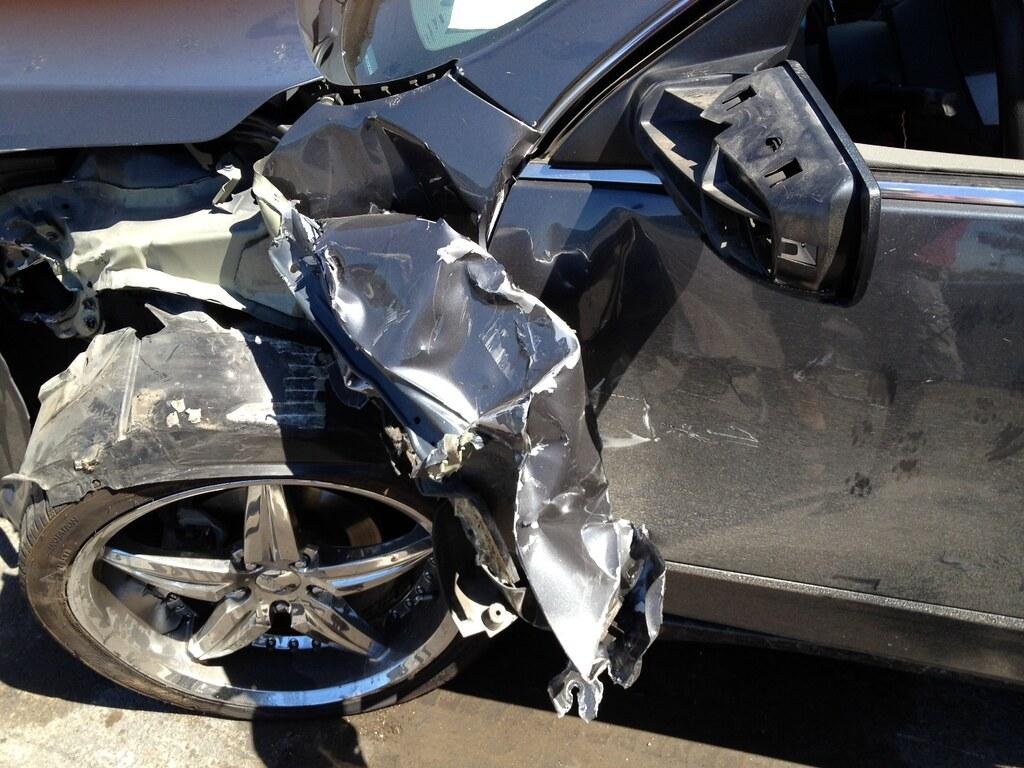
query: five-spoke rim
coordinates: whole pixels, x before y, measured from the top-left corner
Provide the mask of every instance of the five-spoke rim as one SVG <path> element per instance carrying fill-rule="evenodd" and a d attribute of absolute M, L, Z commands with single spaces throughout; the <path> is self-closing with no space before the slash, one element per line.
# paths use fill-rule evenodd
<path fill-rule="evenodd" d="M 265 706 L 310 706 L 365 696 L 409 677 L 441 652 L 455 637 L 455 629 L 431 583 L 429 520 L 411 507 L 385 495 L 350 486 L 287 479 L 241 481 L 207 486 L 145 505 L 105 526 L 84 546 L 69 569 L 68 594 L 72 612 L 85 631 L 116 656 L 146 676 L 198 696 Z M 229 555 L 211 556 L 127 547 L 116 535 L 150 512 L 220 493 L 244 491 L 244 509 L 239 509 L 241 545 Z M 297 514 L 285 489 L 298 484 L 363 499 L 407 520 L 401 534 L 339 555 L 335 547 L 327 557 L 315 543 L 300 538 Z M 355 602 L 399 584 L 407 591 L 409 582 L 416 584 L 414 599 L 406 594 L 389 596 L 402 599 L 408 610 L 386 632 L 362 615 Z M 283 628 L 292 647 L 332 649 L 302 666 L 295 657 L 283 663 L 284 672 L 259 671 L 270 662 L 251 663 L 252 646 L 272 647 Z M 148 620 L 154 604 L 163 612 L 180 609 L 188 618 L 188 628 L 161 632 L 159 623 Z"/>

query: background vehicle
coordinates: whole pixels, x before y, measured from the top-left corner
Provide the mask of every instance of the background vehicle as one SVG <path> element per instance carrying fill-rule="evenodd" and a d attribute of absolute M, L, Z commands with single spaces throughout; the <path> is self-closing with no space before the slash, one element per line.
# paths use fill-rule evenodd
<path fill-rule="evenodd" d="M 1024 504 L 1024 227 L 1021 8 L 1013 3 L 891 2 L 547 0 L 511 18 L 455 22 L 458 5 L 398 0 L 366 4 L 366 15 L 331 16 L 331 4 L 267 2 L 229 11 L 188 2 L 54 23 L 57 4 L 22 4 L 4 26 L 12 41 L 52 29 L 46 48 L 6 46 L 0 74 L 0 212 L 4 261 L 3 401 L 6 472 L 17 472 L 33 422 L 35 467 L 61 463 L 60 494 L 5 502 L 20 514 L 23 578 L 33 607 L 48 630 L 85 661 L 118 682 L 184 706 L 239 715 L 341 705 L 351 711 L 393 702 L 440 684 L 470 652 L 447 613 L 428 534 L 447 502 L 426 498 L 391 469 L 379 422 L 337 400 L 325 346 L 267 262 L 263 225 L 230 201 L 253 181 L 252 165 L 272 151 L 304 171 L 312 187 L 288 192 L 328 209 L 334 177 L 368 169 L 365 187 L 391 195 L 393 210 L 445 221 L 488 247 L 518 286 L 541 300 L 576 331 L 612 501 L 618 513 L 647 526 L 667 563 L 666 610 L 684 628 L 856 653 L 1018 683 L 1024 674 L 1020 514 Z M 331 112 L 337 143 L 306 141 L 316 112 Z M 101 463 L 117 470 L 117 488 L 90 486 L 91 472 Z M 105 376 L 127 358 L 143 361 L 117 389 Z M 206 430 L 226 391 L 246 402 Z M 197 316 L 186 343 L 162 332 Z"/>

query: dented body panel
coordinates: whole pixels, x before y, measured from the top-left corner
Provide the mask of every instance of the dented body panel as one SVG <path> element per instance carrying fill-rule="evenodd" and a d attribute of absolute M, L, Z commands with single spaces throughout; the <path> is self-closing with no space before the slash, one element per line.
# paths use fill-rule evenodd
<path fill-rule="evenodd" d="M 1024 344 L 1017 318 L 1024 315 L 1024 261 L 1017 246 L 1024 231 L 1017 213 L 997 210 L 968 222 L 956 208 L 890 202 L 872 286 L 859 305 L 842 312 L 751 283 L 710 254 L 663 193 L 569 183 L 521 181 L 514 186 L 490 244 L 518 284 L 528 286 L 559 312 L 588 313 L 577 321 L 614 498 L 630 499 L 671 561 L 1024 618 L 1024 596 L 1016 587 L 1024 562 L 1015 533 L 1024 492 L 1021 480 Z M 982 261 L 971 254 L 978 241 L 1005 244 Z M 533 241 L 521 235 L 528 221 Z"/>
<path fill-rule="evenodd" d="M 468 511 L 459 514 L 484 568 L 494 547 L 484 545 L 492 530 L 515 550 L 524 570 L 522 584 L 496 579 L 510 610 L 523 611 L 524 588 L 566 651 L 570 665 L 551 685 L 552 700 L 562 715 L 577 701 L 583 718 L 596 717 L 605 675 L 625 687 L 639 675 L 641 656 L 660 631 L 665 567 L 645 530 L 613 515 L 598 451 L 586 419 L 587 391 L 575 333 L 536 299 L 510 283 L 502 267 L 473 240 L 483 239 L 515 171 L 539 134 L 446 76 L 383 104 L 346 105 L 325 100 L 305 113 L 269 156 L 255 164 L 253 190 L 233 195 L 242 174 L 222 161 L 215 170 L 166 190 L 83 179 L 66 186 L 13 192 L 4 248 L 24 261 L 15 273 L 46 263 L 76 294 L 130 287 L 185 294 L 240 310 L 231 298 L 255 299 L 259 281 L 238 266 L 272 264 L 306 316 L 332 347 L 342 374 L 334 389 L 342 401 L 360 407 L 368 398 L 382 404 L 424 493 L 459 500 L 493 498 L 474 529 Z M 41 392 L 42 409 L 22 471 L 5 479 L 10 518 L 20 518 L 31 506 L 71 504 L 96 488 L 115 489 L 182 476 L 211 477 L 231 471 L 210 452 L 222 424 L 241 422 L 273 437 L 283 428 L 270 393 L 234 403 L 264 376 L 272 377 L 250 353 L 254 340 L 196 314 L 174 316 L 155 310 L 166 329 L 140 339 L 129 329 L 97 336 L 64 374 L 50 381 Z M 317 371 L 315 351 L 284 350 L 285 364 L 299 356 L 304 375 L 288 370 L 280 374 L 283 387 L 314 375 L 321 391 L 328 374 Z M 56 193 L 65 214 L 58 228 L 37 213 L 33 193 L 45 201 Z M 187 249 L 197 268 L 179 267 L 175 234 L 208 247 Z M 238 384 L 198 373 L 206 360 L 226 364 L 224 375 L 242 376 Z M 485 139 L 466 146 L 459 129 L 471 123 Z M 107 198 L 96 223 L 88 193 Z M 198 440 L 182 456 L 178 429 Z M 233 455 L 251 469 L 255 457 L 236 448 Z M 265 226 L 251 220 L 257 204 Z M 197 357 L 170 362 L 179 353 Z M 108 418 L 86 418 L 97 409 Z M 138 221 L 123 223 L 127 210 Z"/>
<path fill-rule="evenodd" d="M 496 634 L 516 616 L 554 631 L 570 662 L 548 689 L 557 711 L 596 715 L 604 676 L 629 686 L 660 627 L 667 578 L 669 614 L 1006 680 L 1024 681 L 1024 561 L 1018 531 L 1024 500 L 1024 270 L 1020 208 L 884 199 L 875 269 L 859 300 L 840 307 L 760 283 L 717 257 L 700 225 L 675 205 L 629 142 L 638 94 L 661 78 L 744 75 L 784 59 L 805 4 L 760 5 L 737 23 L 743 2 L 723 6 L 658 65 L 634 77 L 652 37 L 671 23 L 674 36 L 713 4 L 666 2 L 613 3 L 566 0 L 547 5 L 503 36 L 435 71 L 381 87 L 382 98 L 368 98 L 355 83 L 316 83 L 286 127 L 271 122 L 270 152 L 214 155 L 190 145 L 185 159 L 153 150 L 142 182 L 115 158 L 92 154 L 59 182 L 22 186 L 0 196 L 1 277 L 19 291 L 21 277 L 46 270 L 73 299 L 65 312 L 22 315 L 87 348 L 40 392 L 42 407 L 18 472 L 23 440 L 7 450 L 2 509 L 16 523 L 34 505 L 71 505 L 96 489 L 231 476 L 238 468 L 285 476 L 298 464 L 369 460 L 415 480 L 422 495 L 447 499 L 453 512 L 432 530 L 445 594 L 461 632 Z M 0 134 L 0 149 L 198 141 L 222 134 L 270 97 L 317 78 L 291 5 L 268 0 L 248 8 L 164 10 L 166 40 L 146 67 L 118 79 L 104 60 L 62 85 L 45 57 L 0 86 L 13 129 Z M 128 294 L 148 297 L 162 329 L 106 328 L 103 304 Z M 45 127 L 27 105 L 30 87 L 76 118 Z M 178 78 L 174 45 L 194 53 L 204 78 L 190 86 Z M 189 10 L 209 14 L 203 40 L 173 36 Z M 14 26 L 35 24 L 55 13 L 46 3 L 14 14 Z M 24 426 L 24 411 L 0 379 L 1 407 Z M 595 87 L 620 63 L 624 87 L 606 93 Z M 326 455 L 305 438 L 326 431 L 338 438 Z M 225 309 L 233 321 L 260 319 L 262 331 L 217 321 Z M 715 23 L 745 33 L 700 35 Z M 155 127 L 155 98 L 171 117 Z M 768 22 L 764 37 L 732 50 Z M 326 52 L 314 29 L 303 30 L 311 44 Z"/>
<path fill-rule="evenodd" d="M 449 74 L 414 90 L 365 104 L 316 103 L 292 128 L 264 163 L 264 174 L 277 180 L 286 198 L 302 200 L 313 218 L 367 213 L 370 206 L 434 218 L 445 218 L 462 231 L 469 225 L 481 230 L 481 238 L 499 207 L 513 175 L 540 134 L 468 89 Z M 472 129 L 477 140 L 467 143 L 463 134 Z"/>
<path fill-rule="evenodd" d="M 581 717 L 596 717 L 604 671 L 619 685 L 629 686 L 640 672 L 640 658 L 660 630 L 665 567 L 644 530 L 612 516 L 600 457 L 586 423 L 586 388 L 576 337 L 565 323 L 530 295 L 512 285 L 500 265 L 480 247 L 444 224 L 388 213 L 370 213 L 361 188 L 352 188 L 347 181 L 329 188 L 333 203 L 317 210 L 341 211 L 340 217 L 317 220 L 299 213 L 275 185 L 293 189 L 306 182 L 302 168 L 280 165 L 272 154 L 261 166 L 254 188 L 274 240 L 270 256 L 312 321 L 330 342 L 341 364 L 346 388 L 382 402 L 402 427 L 411 455 L 412 473 L 431 494 L 453 496 L 495 487 L 515 487 L 515 500 L 501 499 L 499 514 L 511 506 L 511 522 L 504 535 L 514 543 L 532 593 L 571 662 L 552 688 L 552 699 L 562 715 L 570 709 L 577 693 Z M 476 462 L 473 456 L 490 442 L 504 447 L 496 461 Z M 330 110 L 311 116 L 330 126 Z M 368 213 L 353 214 L 362 205 Z M 453 475 L 459 484 L 445 484 Z"/>

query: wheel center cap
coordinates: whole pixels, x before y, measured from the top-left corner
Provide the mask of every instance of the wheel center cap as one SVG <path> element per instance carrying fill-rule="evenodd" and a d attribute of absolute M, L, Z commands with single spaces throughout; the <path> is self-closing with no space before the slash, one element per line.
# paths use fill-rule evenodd
<path fill-rule="evenodd" d="M 301 577 L 293 571 L 287 570 L 265 570 L 256 576 L 255 583 L 260 589 L 276 595 L 291 593 L 299 589 L 302 583 Z"/>

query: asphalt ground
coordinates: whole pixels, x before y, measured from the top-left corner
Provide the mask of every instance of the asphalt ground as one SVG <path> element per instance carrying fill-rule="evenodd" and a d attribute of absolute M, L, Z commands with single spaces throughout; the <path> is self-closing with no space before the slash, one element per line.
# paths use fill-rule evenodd
<path fill-rule="evenodd" d="M 0 539 L 0 766 L 230 767 L 411 766 L 771 766 L 794 765 L 833 766 L 1024 766 L 1024 691 L 813 656 L 736 646 L 659 642 L 650 650 L 639 682 L 628 691 L 608 688 L 597 723 L 555 717 L 546 696 L 546 680 L 561 668 L 563 656 L 551 636 L 519 625 L 502 634 L 475 665 L 442 689 L 398 707 L 355 717 L 282 722 L 242 722 L 186 714 L 116 687 L 69 656 L 34 622 L 16 579 L 16 534 L 2 521 Z"/>

